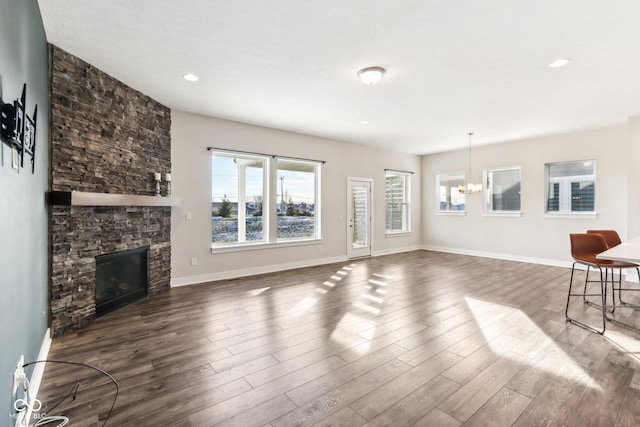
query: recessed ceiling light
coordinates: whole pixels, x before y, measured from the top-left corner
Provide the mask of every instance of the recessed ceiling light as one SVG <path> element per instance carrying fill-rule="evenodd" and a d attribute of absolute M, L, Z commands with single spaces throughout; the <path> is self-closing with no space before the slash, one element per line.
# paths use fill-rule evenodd
<path fill-rule="evenodd" d="M 369 121 L 364 120 L 359 122 L 361 123 L 359 124 L 364 125 L 368 125 L 369 123 Z"/>
<path fill-rule="evenodd" d="M 559 58 L 550 64 L 549 63 L 549 67 L 555 68 L 562 67 L 566 65 L 570 62 L 570 59 L 568 58 Z"/>
<path fill-rule="evenodd" d="M 382 78 L 386 71 L 383 67 L 368 67 L 361 70 L 357 73 L 362 83 L 369 85 L 373 85 L 379 82 Z"/>
<path fill-rule="evenodd" d="M 186 80 L 192 82 L 198 81 L 199 80 L 198 76 L 195 75 L 191 73 L 186 73 L 188 74 L 184 74 L 183 77 Z"/>

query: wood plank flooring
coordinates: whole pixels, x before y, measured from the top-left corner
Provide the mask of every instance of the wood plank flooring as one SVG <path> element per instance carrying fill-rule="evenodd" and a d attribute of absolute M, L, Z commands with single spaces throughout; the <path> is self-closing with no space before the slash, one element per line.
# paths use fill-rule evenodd
<path fill-rule="evenodd" d="M 119 383 L 119 394 L 107 426 L 235 426 L 248 427 L 315 426 L 640 426 L 640 333 L 609 322 L 604 337 L 565 322 L 564 310 L 570 270 L 562 268 L 426 251 L 411 252 L 173 289 L 109 314 L 79 332 L 54 339 L 48 359 L 86 363 L 108 371 Z M 68 415 L 72 426 L 102 426 L 114 399 L 115 387 L 103 374 L 86 367 L 48 362 L 38 397 L 50 413 Z M 571 308 L 585 321 L 598 322 L 599 311 L 576 299 Z M 623 307 L 614 316 L 640 327 L 640 313 Z M 50 409 L 77 386 L 77 393 Z M 638 302 L 640 296 L 629 295 L 629 300 Z"/>

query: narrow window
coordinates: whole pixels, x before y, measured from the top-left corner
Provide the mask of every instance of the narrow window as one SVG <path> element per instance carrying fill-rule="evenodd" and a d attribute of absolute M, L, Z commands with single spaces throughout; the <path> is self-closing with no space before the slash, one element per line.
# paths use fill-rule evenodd
<path fill-rule="evenodd" d="M 410 219 L 410 173 L 394 171 L 386 171 L 386 232 L 389 234 L 407 232 L 411 232 Z"/>
<path fill-rule="evenodd" d="M 264 157 L 214 152 L 212 156 L 212 191 L 211 200 L 212 222 L 212 243 L 216 245 L 235 244 L 250 242 L 251 243 L 267 241 L 267 222 L 263 210 L 266 191 L 266 171 L 268 159 Z"/>
<path fill-rule="evenodd" d="M 319 238 L 318 215 L 319 183 L 320 163 L 293 160 L 284 158 L 277 158 L 277 240 L 290 240 Z"/>

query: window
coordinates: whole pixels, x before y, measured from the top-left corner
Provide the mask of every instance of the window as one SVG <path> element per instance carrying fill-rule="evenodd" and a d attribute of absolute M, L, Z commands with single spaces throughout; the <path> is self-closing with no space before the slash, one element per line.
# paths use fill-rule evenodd
<path fill-rule="evenodd" d="M 221 150 L 212 152 L 212 188 L 211 203 L 212 225 L 211 231 L 212 247 L 218 247 L 315 239 L 320 237 L 318 214 L 320 163 L 231 152 Z M 277 185 L 268 185 L 275 180 Z"/>
<path fill-rule="evenodd" d="M 587 161 L 569 162 L 546 164 L 547 195 L 546 212 L 552 213 L 595 212 L 595 160 L 589 160 Z"/>
<path fill-rule="evenodd" d="M 387 171 L 386 176 L 386 232 L 390 234 L 405 232 L 410 232 L 410 211 L 409 207 L 410 201 L 410 173 L 395 171 Z"/>
<path fill-rule="evenodd" d="M 459 190 L 465 183 L 465 176 L 463 172 L 457 173 L 443 174 L 437 175 L 436 181 L 438 200 L 438 211 L 465 211 L 465 194 Z"/>
<path fill-rule="evenodd" d="M 279 158 L 277 162 L 278 189 L 277 206 L 277 240 L 283 240 L 315 238 L 317 234 L 316 212 L 317 202 L 317 186 L 318 164 Z"/>
<path fill-rule="evenodd" d="M 484 172 L 485 196 L 485 212 L 519 212 L 521 209 L 521 199 L 520 195 L 521 189 L 521 172 L 519 166 L 514 168 L 507 168 L 488 170 Z"/>
<path fill-rule="evenodd" d="M 229 244 L 265 241 L 268 227 L 263 214 L 263 207 L 266 191 L 266 174 L 268 161 L 267 157 L 240 155 L 225 153 L 214 153 L 212 157 L 212 198 L 211 202 L 212 216 L 212 243 L 217 244 Z"/>

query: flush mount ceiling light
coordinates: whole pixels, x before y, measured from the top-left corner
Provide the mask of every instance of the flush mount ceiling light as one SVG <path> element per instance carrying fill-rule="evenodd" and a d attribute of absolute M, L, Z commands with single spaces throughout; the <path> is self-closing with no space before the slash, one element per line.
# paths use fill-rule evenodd
<path fill-rule="evenodd" d="M 549 67 L 556 68 L 562 67 L 566 65 L 570 62 L 570 59 L 568 58 L 559 58 L 550 64 L 549 63 Z"/>
<path fill-rule="evenodd" d="M 369 85 L 373 85 L 379 82 L 382 78 L 386 71 L 383 67 L 368 67 L 361 70 L 357 73 L 362 83 Z"/>
<path fill-rule="evenodd" d="M 184 74 L 183 77 L 186 80 L 192 82 L 198 81 L 199 80 L 198 76 L 195 75 L 191 73 L 186 73 L 188 74 Z"/>

